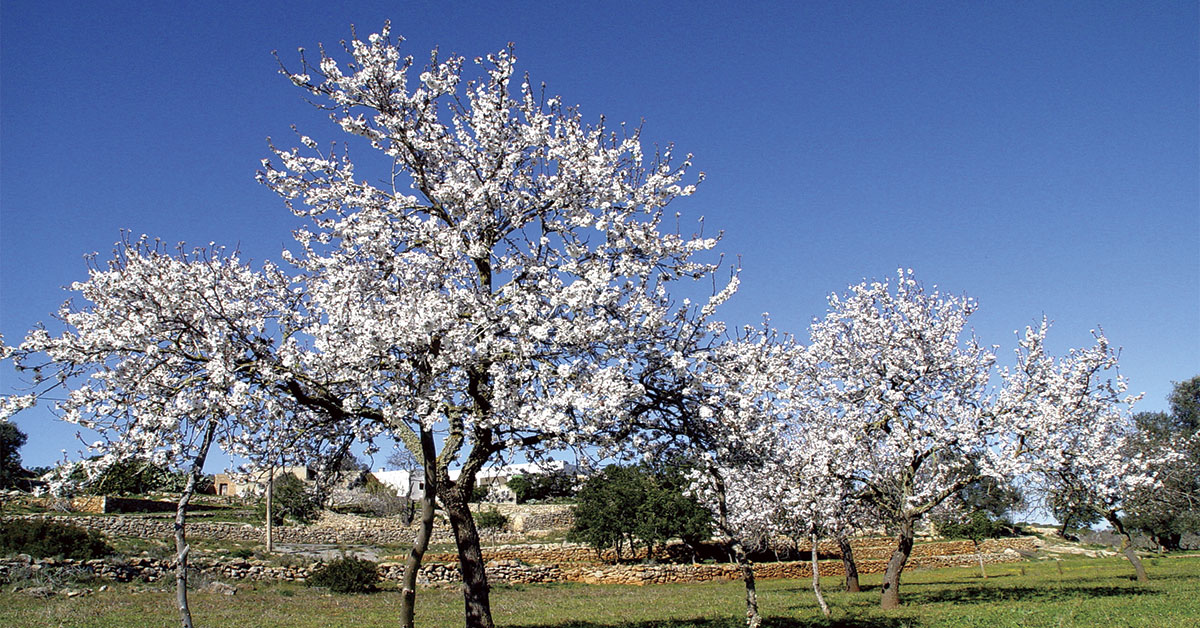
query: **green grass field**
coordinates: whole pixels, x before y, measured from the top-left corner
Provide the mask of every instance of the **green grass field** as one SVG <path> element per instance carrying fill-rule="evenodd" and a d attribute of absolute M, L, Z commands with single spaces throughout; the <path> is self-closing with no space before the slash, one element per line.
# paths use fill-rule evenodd
<path fill-rule="evenodd" d="M 885 613 L 877 610 L 879 576 L 865 576 L 866 591 L 852 595 L 838 591 L 841 582 L 831 578 L 822 581 L 834 616 L 828 621 L 820 616 L 808 581 L 764 581 L 758 586 L 765 626 L 792 628 L 826 626 L 881 628 L 970 627 L 1106 628 L 1111 627 L 1181 628 L 1200 624 L 1200 556 L 1153 558 L 1146 563 L 1153 581 L 1143 586 L 1131 580 L 1129 563 L 1115 558 L 1063 560 L 1061 576 L 1053 560 L 993 566 L 985 582 L 971 568 L 906 571 L 902 585 L 903 609 Z M 638 628 L 733 628 L 744 625 L 741 582 L 638 587 L 607 585 L 495 585 L 492 596 L 493 615 L 499 626 L 531 628 L 592 628 L 624 626 Z M 400 597 L 393 589 L 369 595 L 337 595 L 291 583 L 241 583 L 236 597 L 200 591 L 191 595 L 195 623 L 206 628 L 296 628 L 336 626 L 393 627 Z M 167 583 L 145 584 L 111 584 L 109 590 L 85 597 L 37 599 L 13 592 L 10 584 L 0 594 L 0 626 L 45 626 L 135 628 L 177 626 L 172 594 Z M 461 597 L 452 589 L 424 589 L 418 595 L 419 626 L 461 626 Z"/>

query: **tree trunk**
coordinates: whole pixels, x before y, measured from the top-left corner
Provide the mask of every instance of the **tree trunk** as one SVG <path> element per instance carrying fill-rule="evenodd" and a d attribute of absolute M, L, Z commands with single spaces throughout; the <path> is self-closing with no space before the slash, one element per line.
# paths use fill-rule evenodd
<path fill-rule="evenodd" d="M 421 499 L 421 525 L 405 565 L 402 580 L 401 628 L 413 628 L 415 620 L 415 600 L 418 574 L 432 534 L 435 512 L 435 497 L 438 485 L 436 472 L 438 467 L 435 462 L 433 436 L 431 431 L 422 429 L 420 436 L 424 463 L 423 474 L 425 489 Z M 411 495 L 411 480 L 408 493 Z"/>
<path fill-rule="evenodd" d="M 901 523 L 896 537 L 897 547 L 891 556 L 887 564 L 882 587 L 881 598 L 881 608 L 886 610 L 900 607 L 899 587 L 901 574 L 912 550 L 914 539 L 913 520 L 906 520 Z"/>
<path fill-rule="evenodd" d="M 828 619 L 831 614 L 830 610 L 823 596 L 820 585 L 820 578 L 818 560 L 817 536 L 815 533 L 811 535 L 811 563 L 813 587 L 816 598 L 823 614 Z"/>
<path fill-rule="evenodd" d="M 490 628 L 494 626 L 490 612 L 489 586 L 486 577 L 478 532 L 467 502 L 472 483 L 461 477 L 454 487 L 444 492 L 443 505 L 449 518 L 455 537 L 463 583 L 465 611 L 465 627 L 470 628 Z"/>
<path fill-rule="evenodd" d="M 836 538 L 838 544 L 845 573 L 845 587 L 847 592 L 855 593 L 860 592 L 860 588 L 857 568 L 851 545 L 848 539 L 842 535 Z"/>
<path fill-rule="evenodd" d="M 186 541 L 185 526 L 186 510 L 201 475 L 204 463 L 215 433 L 216 423 L 210 421 L 206 427 L 183 492 L 181 493 L 177 507 L 174 525 L 174 532 L 177 552 L 176 559 L 176 597 L 182 628 L 194 628 L 187 596 L 187 573 L 188 563 L 187 559 L 190 549 Z"/>
<path fill-rule="evenodd" d="M 745 586 L 746 612 L 746 620 L 748 628 L 759 628 L 762 620 L 758 609 L 755 575 L 753 565 L 740 541 L 733 539 L 732 547 L 735 558 L 742 572 Z"/>
<path fill-rule="evenodd" d="M 981 550 L 981 546 L 979 541 L 973 539 L 973 542 L 978 562 L 980 567 L 981 573 L 983 579 L 987 579 L 987 576 L 984 562 L 982 556 Z"/>
<path fill-rule="evenodd" d="M 753 565 L 749 559 L 744 547 L 731 528 L 728 518 L 725 484 L 719 473 L 710 469 L 710 473 L 713 478 L 718 498 L 718 525 L 723 533 L 730 539 L 730 549 L 742 572 L 746 591 L 746 619 L 748 628 L 757 628 L 761 625 L 762 619 L 758 611 L 756 585 Z"/>
<path fill-rule="evenodd" d="M 1136 578 L 1138 582 L 1148 582 L 1148 577 L 1141 561 L 1133 547 L 1131 536 L 1115 513 L 1109 512 L 1105 514 L 1106 520 L 1112 525 L 1114 529 L 1122 538 L 1121 545 L 1121 549 L 1123 553 L 1135 569 Z"/>
<path fill-rule="evenodd" d="M 266 553 L 274 553 L 273 518 L 273 496 L 274 474 L 274 469 L 272 466 L 269 470 L 270 474 L 268 478 L 266 500 Z"/>

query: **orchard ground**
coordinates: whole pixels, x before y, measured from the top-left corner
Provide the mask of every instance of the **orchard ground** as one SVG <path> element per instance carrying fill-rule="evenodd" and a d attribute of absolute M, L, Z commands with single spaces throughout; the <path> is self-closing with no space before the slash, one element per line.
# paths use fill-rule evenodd
<path fill-rule="evenodd" d="M 880 575 L 865 576 L 863 593 L 842 593 L 837 578 L 822 579 L 833 614 L 829 621 L 820 616 L 808 581 L 778 580 L 759 582 L 760 601 L 766 626 L 793 628 L 824 626 L 882 628 L 984 627 L 991 628 L 1067 628 L 1188 626 L 1200 622 L 1200 553 L 1152 557 L 1146 561 L 1152 580 L 1142 585 L 1134 581 L 1128 561 L 1115 557 L 1028 561 L 995 566 L 986 581 L 970 568 L 911 570 L 904 573 L 903 608 L 887 612 L 878 610 Z M 637 587 L 613 585 L 501 585 L 493 587 L 492 608 L 497 625 L 527 628 L 590 628 L 625 626 L 635 628 L 735 628 L 743 625 L 742 582 L 725 582 Z M 192 595 L 197 627 L 234 626 L 245 628 L 394 627 L 401 597 L 392 584 L 378 594 L 336 595 L 298 583 L 239 583 L 236 596 L 201 589 Z M 11 584 L 0 591 L 0 626 L 66 626 L 84 628 L 144 628 L 171 625 L 177 620 L 170 589 L 159 584 L 94 582 L 77 585 L 95 589 L 107 583 L 108 589 L 74 599 L 58 595 L 45 600 L 14 592 Z M 456 587 L 422 589 L 418 597 L 418 626 L 460 625 L 463 599 Z"/>

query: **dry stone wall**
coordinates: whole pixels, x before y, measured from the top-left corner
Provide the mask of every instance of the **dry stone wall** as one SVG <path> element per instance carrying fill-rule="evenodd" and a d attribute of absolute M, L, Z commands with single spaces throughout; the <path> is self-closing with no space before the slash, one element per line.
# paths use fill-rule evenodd
<path fill-rule="evenodd" d="M 513 583 L 573 582 L 640 585 L 674 582 L 692 582 L 741 578 L 739 568 L 733 564 L 601 564 L 592 548 L 575 544 L 530 544 L 489 547 L 483 550 L 490 581 Z M 416 529 L 395 519 L 371 518 L 328 513 L 314 526 L 281 526 L 274 531 L 278 543 L 347 544 L 410 544 Z M 69 566 L 82 567 L 101 577 L 120 581 L 139 580 L 152 582 L 174 577 L 170 560 L 141 557 L 124 560 L 69 561 L 48 559 L 34 561 L 28 559 L 0 561 L 0 580 L 16 569 L 50 569 Z M 256 560 L 197 557 L 190 562 L 199 571 L 222 580 L 306 580 L 322 562 L 290 565 L 275 565 Z M 125 516 L 26 515 L 21 518 L 50 518 L 117 536 L 164 539 L 173 536 L 173 521 L 163 517 Z M 977 563 L 974 544 L 968 540 L 917 543 L 908 564 L 913 567 L 971 566 Z M 569 506 L 521 506 L 502 503 L 495 508 L 527 531 L 560 527 L 570 514 Z M 265 531 L 258 525 L 191 520 L 188 524 L 189 536 L 262 543 Z M 851 540 L 860 573 L 882 573 L 894 546 L 891 538 L 859 538 Z M 1021 561 L 1021 551 L 1034 551 L 1038 542 L 1034 537 L 986 540 L 980 547 L 985 564 Z M 460 582 L 456 553 L 429 553 L 418 579 L 424 585 Z M 754 567 L 757 578 L 811 578 L 809 561 L 757 563 Z M 404 567 L 400 562 L 384 562 L 379 566 L 383 579 L 399 581 Z M 843 574 L 841 560 L 819 561 L 821 575 L 836 576 Z M 435 526 L 434 543 L 453 541 L 448 527 L 442 521 Z M 837 543 L 820 541 L 817 552 L 824 556 L 839 556 Z M 667 547 L 669 555 L 688 551 L 680 544 Z M 611 561 L 615 558 L 610 551 L 599 558 Z"/>
<path fill-rule="evenodd" d="M 538 544 L 508 545 L 483 548 L 484 560 L 513 560 L 538 564 L 616 562 L 615 553 L 608 549 L 599 554 L 587 545 L 565 544 Z M 968 555 L 974 560 L 974 544 L 970 541 L 935 541 L 916 544 L 910 557 L 910 565 L 919 559 L 939 557 Z M 889 539 L 861 538 L 850 541 L 857 561 L 887 560 L 894 549 L 893 541 Z M 981 544 L 981 553 L 986 555 L 1003 553 L 1007 549 L 1030 551 L 1036 549 L 1037 538 L 1033 537 L 990 539 Z M 666 554 L 674 562 L 687 562 L 688 549 L 678 542 L 666 547 Z M 820 541 L 818 545 L 818 553 L 823 556 L 840 558 L 840 551 L 836 542 Z M 452 562 L 457 560 L 457 555 L 450 553 L 427 553 L 426 560 L 433 561 Z M 644 559 L 644 549 L 631 556 L 627 551 L 624 558 L 638 560 Z M 802 546 L 801 551 L 807 554 L 810 546 Z"/>
<path fill-rule="evenodd" d="M 326 512 L 315 524 L 306 526 L 291 525 L 276 527 L 274 531 L 275 541 L 282 543 L 336 544 L 409 544 L 416 537 L 416 524 L 406 526 L 399 518 L 389 517 L 376 518 Z M 142 538 L 165 538 L 173 536 L 173 521 L 169 518 L 149 516 L 100 516 L 50 514 L 21 516 L 25 518 L 45 518 L 103 532 L 111 536 Z M 510 519 L 509 531 L 494 536 L 499 540 L 527 533 L 570 527 L 572 519 L 571 507 L 566 505 L 542 505 L 484 504 L 485 510 L 494 507 Z M 265 528 L 257 525 L 207 521 L 194 515 L 189 517 L 186 530 L 189 536 L 222 540 L 261 542 L 265 539 Z M 444 520 L 437 519 L 430 543 L 454 543 L 453 532 Z M 96 497 L 84 504 L 100 513 L 104 506 L 104 497 Z"/>
<path fill-rule="evenodd" d="M 533 565 L 514 560 L 489 561 L 485 568 L 489 581 L 516 584 L 572 582 L 590 584 L 645 585 L 739 579 L 741 575 L 739 567 L 733 564 L 659 565 Z M 102 578 L 123 582 L 136 581 L 155 582 L 174 579 L 173 563 L 169 560 L 142 557 L 119 561 L 106 560 L 32 559 L 21 557 L 0 562 L 0 582 L 7 582 L 23 570 L 36 571 L 66 568 L 82 568 Z M 190 561 L 190 566 L 200 573 L 222 580 L 249 580 L 304 581 L 324 563 L 319 562 L 297 565 L 272 565 L 256 560 L 231 559 L 221 560 L 198 558 Z M 780 562 L 754 564 L 755 576 L 760 579 L 799 579 L 811 577 L 811 564 L 807 562 Z M 462 581 L 457 564 L 429 563 L 422 566 L 417 582 L 424 585 L 452 584 Z M 911 566 L 923 567 L 973 566 L 977 559 L 972 556 L 931 556 L 914 559 Z M 400 582 L 403 571 L 403 563 L 386 562 L 379 565 L 380 576 L 386 581 Z M 1002 553 L 984 555 L 984 562 L 991 564 L 1019 561 L 1021 557 L 1015 550 L 1008 550 Z M 818 566 L 821 576 L 839 576 L 843 573 L 841 561 L 819 561 Z M 872 560 L 858 562 L 859 573 L 882 573 L 887 561 Z"/>

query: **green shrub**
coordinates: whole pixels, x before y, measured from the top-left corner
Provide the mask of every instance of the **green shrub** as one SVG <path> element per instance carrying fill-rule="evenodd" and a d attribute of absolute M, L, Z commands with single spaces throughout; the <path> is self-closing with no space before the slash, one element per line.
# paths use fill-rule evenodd
<path fill-rule="evenodd" d="M 379 580 L 379 576 L 376 563 L 354 557 L 343 557 L 327 564 L 316 571 L 307 579 L 308 586 L 326 587 L 337 593 L 362 593 L 374 591 Z"/>
<path fill-rule="evenodd" d="M 481 511 L 475 515 L 476 524 L 479 529 L 489 531 L 493 533 L 500 531 L 508 525 L 509 519 L 493 507 L 487 510 Z"/>
<path fill-rule="evenodd" d="M 274 478 L 273 487 L 272 517 L 274 525 L 282 525 L 286 518 L 302 523 L 310 523 L 316 519 L 320 510 L 320 499 L 310 492 L 302 481 L 290 473 L 281 473 Z M 256 513 L 260 519 L 265 519 L 266 513 L 266 500 L 264 495 L 257 504 Z"/>
<path fill-rule="evenodd" d="M 254 554 L 254 550 L 247 548 L 237 548 L 230 553 L 232 557 L 242 559 L 246 559 L 251 558 Z"/>
<path fill-rule="evenodd" d="M 24 553 L 36 557 L 57 557 L 84 560 L 106 556 L 112 553 L 112 549 L 104 539 L 100 533 L 75 526 L 37 519 L 13 520 L 0 522 L 0 555 Z"/>
<path fill-rule="evenodd" d="M 556 471 L 551 473 L 535 474 L 530 476 L 518 475 L 511 478 L 507 481 L 506 485 L 513 493 L 518 504 L 554 501 L 574 497 L 579 491 L 578 482 L 574 474 L 561 471 Z"/>

